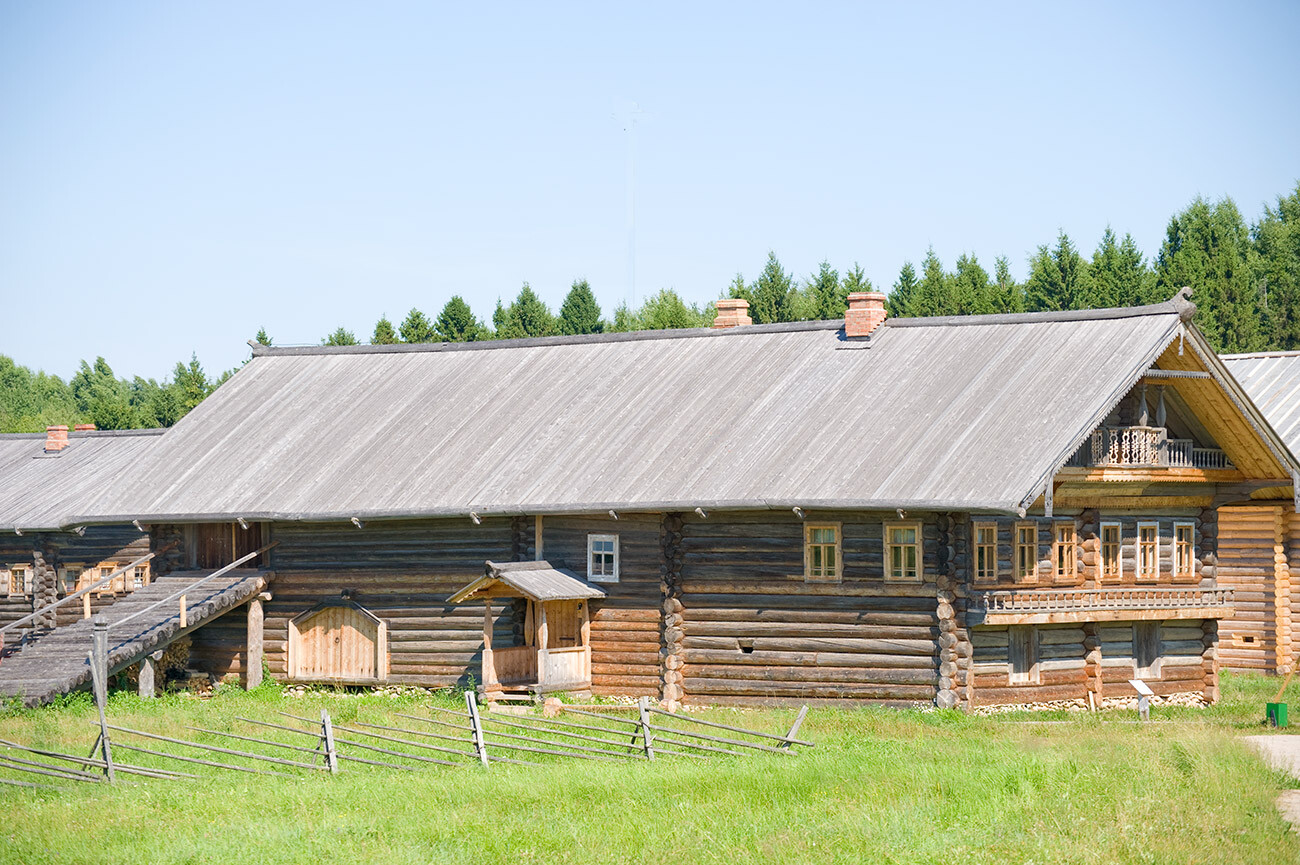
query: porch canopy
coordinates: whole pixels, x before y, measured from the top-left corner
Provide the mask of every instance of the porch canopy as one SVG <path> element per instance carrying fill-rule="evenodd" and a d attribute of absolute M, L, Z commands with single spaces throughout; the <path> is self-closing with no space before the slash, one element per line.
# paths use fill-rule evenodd
<path fill-rule="evenodd" d="M 505 696 L 507 691 L 531 692 L 534 696 L 555 691 L 583 691 L 590 688 L 591 668 L 589 633 L 590 617 L 588 601 L 606 597 L 606 592 L 573 573 L 544 561 L 498 563 L 486 561 L 484 575 L 450 596 L 449 602 L 456 604 L 478 600 L 484 601 L 483 651 L 482 660 L 483 694 L 490 702 Z M 523 598 L 527 601 L 523 644 L 494 648 L 493 598 Z"/>
<path fill-rule="evenodd" d="M 467 601 L 501 597 L 514 598 L 522 597 L 535 602 L 543 603 L 552 601 L 597 599 L 606 597 L 606 593 L 598 587 L 587 582 L 568 570 L 554 567 L 547 561 L 510 562 L 498 563 L 489 560 L 485 562 L 485 574 L 449 597 L 449 603 L 459 604 Z"/>

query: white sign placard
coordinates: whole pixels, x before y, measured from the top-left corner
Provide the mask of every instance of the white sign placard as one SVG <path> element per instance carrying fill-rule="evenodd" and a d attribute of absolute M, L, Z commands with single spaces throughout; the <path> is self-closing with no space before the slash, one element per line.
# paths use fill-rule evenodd
<path fill-rule="evenodd" d="M 1147 697 L 1154 696 L 1154 692 L 1150 688 L 1145 682 L 1139 679 L 1132 679 L 1128 682 L 1137 692 L 1139 695 Z"/>

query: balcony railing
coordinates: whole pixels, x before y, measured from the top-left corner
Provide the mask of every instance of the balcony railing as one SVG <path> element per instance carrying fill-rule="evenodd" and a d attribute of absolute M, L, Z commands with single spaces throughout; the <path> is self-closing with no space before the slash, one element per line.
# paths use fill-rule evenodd
<path fill-rule="evenodd" d="M 1143 426 L 1099 427 L 1066 465 L 1080 467 L 1163 467 L 1209 469 L 1230 469 L 1234 467 L 1221 449 L 1196 447 L 1192 439 L 1169 439 L 1167 428 Z"/>
<path fill-rule="evenodd" d="M 1224 588 L 1208 589 L 1197 587 L 1104 587 L 1088 589 L 1034 589 L 989 591 L 981 594 L 981 601 L 985 612 L 990 614 L 1011 613 L 1029 614 L 1059 612 L 1168 610 L 1177 609 L 1207 609 L 1231 607 L 1234 601 L 1233 590 Z"/>

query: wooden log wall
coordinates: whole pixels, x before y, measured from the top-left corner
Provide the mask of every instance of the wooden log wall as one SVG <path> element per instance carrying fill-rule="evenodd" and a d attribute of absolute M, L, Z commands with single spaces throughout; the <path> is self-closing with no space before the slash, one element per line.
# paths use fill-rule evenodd
<path fill-rule="evenodd" d="M 116 561 L 123 564 L 148 552 L 149 537 L 129 525 L 121 526 L 89 526 L 81 537 L 73 532 L 45 533 L 19 536 L 9 535 L 0 541 L 0 565 L 25 564 L 32 569 L 32 584 L 35 591 L 21 595 L 8 595 L 8 584 L 0 586 L 0 626 L 4 626 L 65 595 L 64 587 L 58 577 L 58 570 L 69 563 L 93 568 L 102 561 Z M 55 611 L 55 615 L 38 624 L 43 627 L 62 626 L 83 618 L 83 606 L 74 602 Z M 92 598 L 92 612 L 110 605 L 118 596 L 106 594 Z M 37 552 L 45 566 L 36 572 Z"/>
<path fill-rule="evenodd" d="M 1269 503 L 1226 506 L 1218 509 L 1218 586 L 1234 589 L 1234 615 L 1220 623 L 1218 661 L 1224 668 L 1272 672 L 1277 669 L 1277 629 L 1278 597 L 1274 587 L 1276 559 L 1275 542 L 1279 516 L 1284 506 Z"/>
<path fill-rule="evenodd" d="M 808 582 L 804 578 L 803 523 L 791 513 L 717 514 L 706 519 L 692 513 L 683 514 L 681 532 L 682 698 L 687 703 L 865 701 L 902 704 L 931 703 L 939 681 L 938 550 L 939 531 L 934 516 L 916 517 L 922 524 L 922 580 L 902 584 L 883 580 L 883 522 L 896 520 L 895 514 L 808 513 L 809 522 L 841 522 L 842 578 L 840 583 Z"/>
<path fill-rule="evenodd" d="M 405 521 L 367 521 L 361 530 L 349 523 L 274 523 L 269 536 L 280 543 L 272 555 L 271 599 L 265 603 L 264 650 L 268 669 L 276 678 L 286 678 L 288 620 L 322 601 L 349 590 L 354 601 L 386 622 L 391 683 L 440 687 L 482 679 L 481 663 L 483 608 L 481 604 L 451 605 L 446 598 L 482 573 L 485 559 L 510 560 L 517 551 L 513 521 L 508 518 L 484 518 L 480 526 L 464 519 Z M 203 660 L 201 669 L 219 675 L 242 674 L 246 631 L 245 608 L 241 606 L 193 633 L 192 657 Z M 505 605 L 494 603 L 494 647 L 503 648 L 522 641 L 522 617 L 517 605 Z M 531 559 L 531 543 L 521 553 Z"/>
<path fill-rule="evenodd" d="M 978 706 L 1090 699 L 1100 708 L 1102 700 L 1136 696 L 1128 680 L 1136 677 L 1133 622 L 1091 622 L 1078 624 L 1037 626 L 1038 661 L 1035 681 L 1014 685 L 1010 680 L 1009 630 L 1004 626 L 980 626 L 972 629 L 974 686 L 972 704 Z M 1217 700 L 1216 621 L 1173 620 L 1160 623 L 1159 675 L 1143 677 L 1157 695 L 1199 692 L 1208 700 Z"/>
<path fill-rule="evenodd" d="M 936 705 L 942 708 L 964 707 L 968 701 L 969 667 L 972 650 L 966 619 L 968 574 L 970 565 L 970 520 L 963 515 L 942 514 L 936 519 L 939 532 L 936 613 L 938 621 L 939 675 Z"/>
<path fill-rule="evenodd" d="M 660 651 L 663 596 L 661 592 L 662 520 L 658 514 L 626 514 L 617 519 L 602 517 L 547 516 L 543 518 L 543 557 L 554 565 L 560 563 L 586 578 L 588 534 L 613 534 L 619 537 L 619 582 L 600 584 L 608 597 L 591 602 L 592 693 L 660 697 L 662 682 Z"/>

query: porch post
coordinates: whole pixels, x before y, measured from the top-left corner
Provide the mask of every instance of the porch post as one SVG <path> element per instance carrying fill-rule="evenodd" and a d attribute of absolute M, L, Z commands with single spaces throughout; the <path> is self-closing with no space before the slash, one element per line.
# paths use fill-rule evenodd
<path fill-rule="evenodd" d="M 254 596 L 248 603 L 247 620 L 245 675 L 245 688 L 250 690 L 259 686 L 263 679 L 263 640 L 264 610 L 263 603 L 269 594 L 264 592 Z"/>
<path fill-rule="evenodd" d="M 484 647 L 482 655 L 482 664 L 483 682 L 485 693 L 492 686 L 497 685 L 497 679 L 492 648 L 493 636 L 492 602 L 490 597 L 484 597 L 484 616 L 483 629 Z"/>
<path fill-rule="evenodd" d="M 545 602 L 538 602 L 539 618 L 537 644 L 538 651 L 537 664 L 537 680 L 539 686 L 545 685 L 545 670 L 548 651 L 548 626 Z"/>
<path fill-rule="evenodd" d="M 591 681 L 591 658 L 590 635 L 589 601 L 585 600 L 579 600 L 580 630 L 580 642 L 584 649 L 584 681 Z"/>

